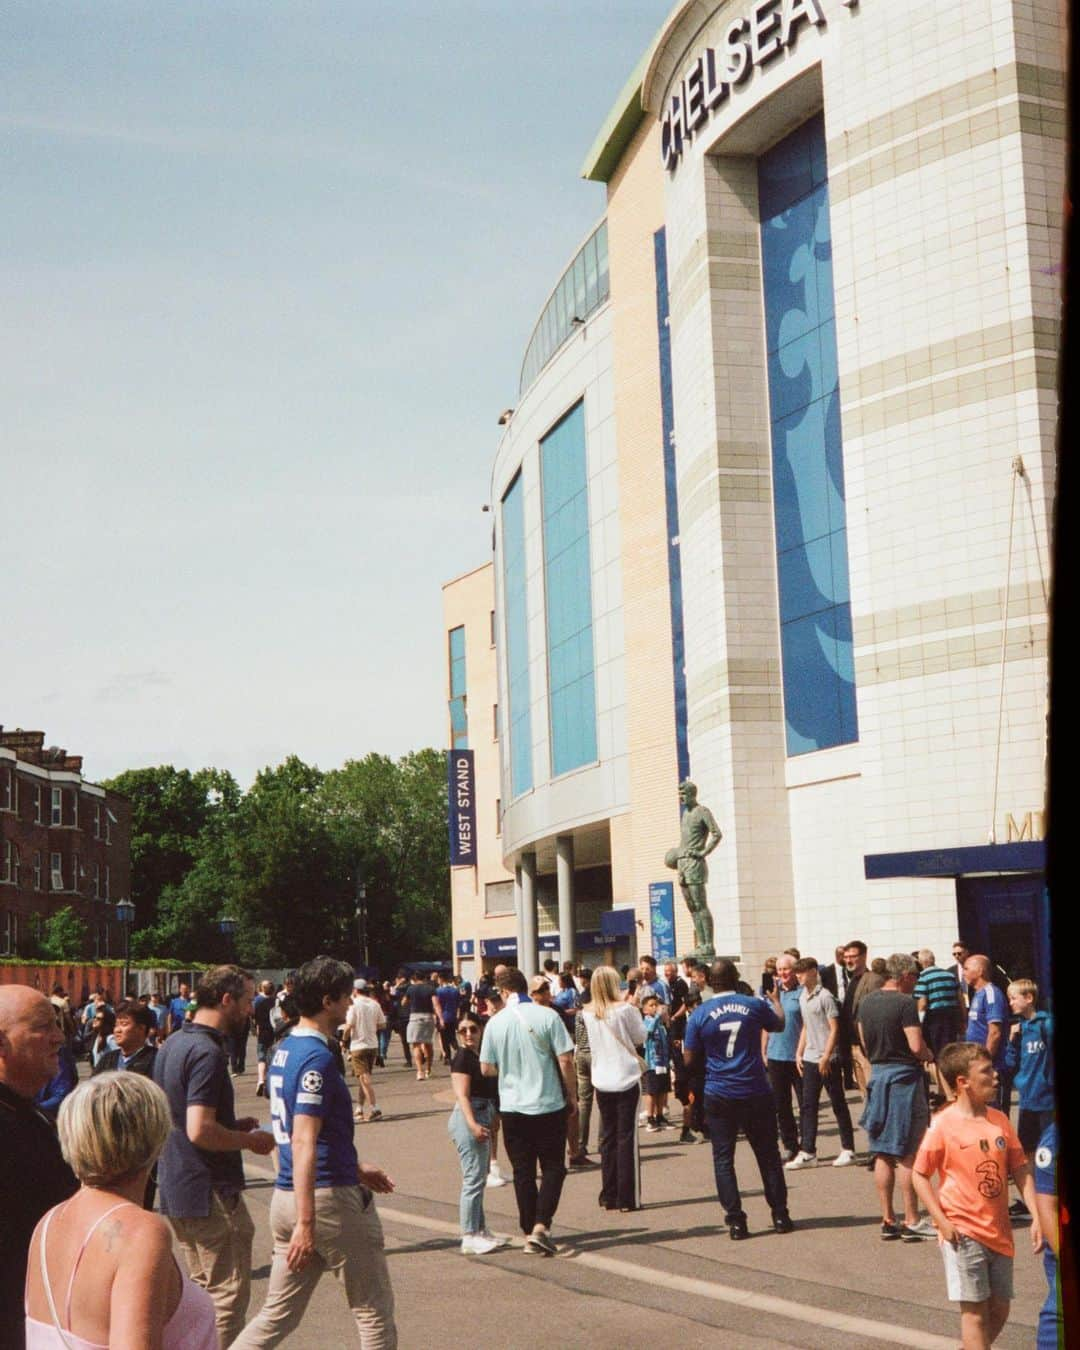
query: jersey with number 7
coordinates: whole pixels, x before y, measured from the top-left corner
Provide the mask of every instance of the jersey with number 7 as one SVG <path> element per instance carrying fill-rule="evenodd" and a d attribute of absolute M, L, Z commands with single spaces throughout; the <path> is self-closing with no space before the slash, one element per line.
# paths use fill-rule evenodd
<path fill-rule="evenodd" d="M 684 1039 L 684 1050 L 703 1052 L 705 1060 L 705 1095 L 727 1098 L 746 1098 L 766 1094 L 770 1091 L 761 1052 L 761 1032 L 779 1030 L 780 1020 L 771 1003 L 758 997 L 725 991 L 702 1004 L 689 1018 Z"/>

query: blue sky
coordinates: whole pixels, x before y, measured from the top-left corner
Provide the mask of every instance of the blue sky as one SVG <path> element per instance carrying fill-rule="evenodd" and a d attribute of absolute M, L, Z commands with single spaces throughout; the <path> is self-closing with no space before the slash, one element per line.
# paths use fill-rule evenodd
<path fill-rule="evenodd" d="M 490 516 L 481 515 L 500 410 L 516 401 L 518 370 L 531 327 L 557 274 L 605 205 L 602 187 L 579 180 L 578 169 L 613 100 L 667 12 L 663 0 L 466 3 L 60 3 L 7 6 L 0 131 L 5 169 L 0 258 L 0 432 L 3 460 L 0 554 L 5 579 L 0 724 L 45 729 L 48 739 L 83 755 L 91 778 L 146 764 L 219 765 L 248 783 L 258 768 L 294 752 L 327 768 L 372 749 L 393 754 L 445 740 L 440 583 L 488 559 Z"/>

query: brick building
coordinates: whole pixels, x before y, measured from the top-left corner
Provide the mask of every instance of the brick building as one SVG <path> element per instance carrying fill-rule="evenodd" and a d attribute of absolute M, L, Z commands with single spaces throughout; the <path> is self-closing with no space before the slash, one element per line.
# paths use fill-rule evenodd
<path fill-rule="evenodd" d="M 37 936 L 49 917 L 67 905 L 87 924 L 90 958 L 119 956 L 123 949 L 122 927 L 115 916 L 116 901 L 130 897 L 130 803 L 123 797 L 84 779 L 81 757 L 44 743 L 44 733 L 37 731 L 6 731 L 0 725 L 0 955 L 33 955 Z"/>

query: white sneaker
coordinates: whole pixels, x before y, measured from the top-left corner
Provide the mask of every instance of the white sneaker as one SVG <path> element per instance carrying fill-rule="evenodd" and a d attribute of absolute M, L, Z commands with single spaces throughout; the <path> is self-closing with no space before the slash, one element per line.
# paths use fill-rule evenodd
<path fill-rule="evenodd" d="M 494 1238 L 481 1233 L 462 1236 L 461 1249 L 462 1254 L 477 1255 L 486 1255 L 504 1245 Z"/>
<path fill-rule="evenodd" d="M 496 1167 L 492 1167 L 489 1172 L 485 1183 L 486 1187 L 493 1188 L 504 1186 L 507 1184 L 507 1180 L 500 1173 Z"/>
<path fill-rule="evenodd" d="M 785 1170 L 799 1170 L 805 1168 L 816 1167 L 818 1161 L 816 1155 L 809 1154 L 803 1151 L 799 1151 L 794 1158 L 785 1164 Z"/>
<path fill-rule="evenodd" d="M 485 1228 L 481 1235 L 487 1240 L 493 1242 L 499 1247 L 511 1246 L 511 1240 L 509 1236 L 501 1234 L 494 1233 Z"/>
<path fill-rule="evenodd" d="M 832 1164 L 833 1167 L 844 1167 L 856 1165 L 856 1156 L 853 1150 L 845 1149 L 841 1151 Z"/>
<path fill-rule="evenodd" d="M 640 1112 L 638 1119 L 638 1126 L 644 1125 L 647 1123 L 649 1118 L 647 1112 Z"/>

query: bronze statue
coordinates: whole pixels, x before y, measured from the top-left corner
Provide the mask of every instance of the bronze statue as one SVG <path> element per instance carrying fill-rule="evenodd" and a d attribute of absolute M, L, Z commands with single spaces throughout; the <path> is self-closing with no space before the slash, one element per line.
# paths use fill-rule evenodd
<path fill-rule="evenodd" d="M 693 919 L 696 947 L 692 954 L 700 961 L 712 961 L 715 957 L 713 920 L 707 904 L 706 884 L 708 877 L 706 858 L 721 841 L 721 832 L 710 810 L 697 802 L 697 787 L 687 779 L 678 788 L 684 811 L 682 816 L 680 846 L 665 854 L 665 865 L 677 870 L 683 897 Z"/>

